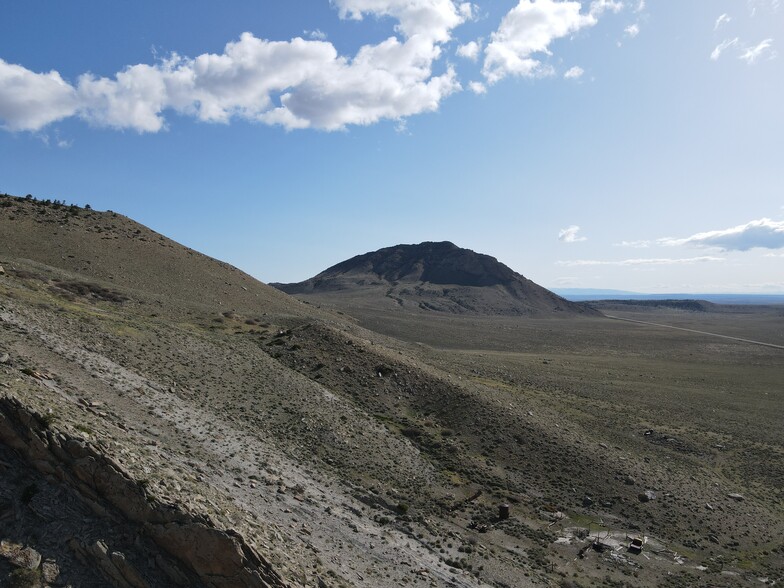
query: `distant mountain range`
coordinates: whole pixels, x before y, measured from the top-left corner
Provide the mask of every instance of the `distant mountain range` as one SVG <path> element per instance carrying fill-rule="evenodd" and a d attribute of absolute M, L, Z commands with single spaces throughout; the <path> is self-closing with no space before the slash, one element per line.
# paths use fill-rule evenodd
<path fill-rule="evenodd" d="M 397 308 L 458 314 L 543 316 L 558 314 L 596 314 L 593 310 L 581 304 L 568 301 L 531 281 L 490 256 L 459 247 L 450 242 L 425 242 L 413 245 L 398 245 L 359 255 L 326 269 L 314 277 L 299 283 L 271 285 L 289 294 L 346 307 L 360 303 L 366 307 L 376 305 L 384 309 Z"/>
<path fill-rule="evenodd" d="M 600 300 L 702 300 L 718 304 L 730 304 L 735 305 L 752 304 L 757 305 L 784 304 L 784 294 L 755 294 L 733 293 L 728 294 L 706 293 L 662 293 L 652 294 L 610 289 L 572 288 L 555 288 L 551 290 L 566 299 L 575 302 L 586 302 Z"/>

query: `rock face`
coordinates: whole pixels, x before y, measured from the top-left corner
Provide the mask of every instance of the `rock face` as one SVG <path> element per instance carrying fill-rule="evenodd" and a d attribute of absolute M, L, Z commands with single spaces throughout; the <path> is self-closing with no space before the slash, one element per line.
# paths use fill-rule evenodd
<path fill-rule="evenodd" d="M 399 245 L 356 256 L 329 268 L 312 278 L 303 282 L 290 284 L 270 284 L 285 292 L 304 297 L 339 294 L 343 299 L 361 295 L 366 300 L 375 293 L 378 300 L 387 303 L 391 300 L 399 306 L 462 314 L 545 315 L 554 313 L 579 314 L 593 314 L 592 309 L 567 301 L 524 277 L 492 257 L 459 247 L 450 242 L 425 242 L 417 245 Z"/>
<path fill-rule="evenodd" d="M 181 585 L 223 588 L 286 588 L 286 584 L 269 564 L 234 531 L 215 528 L 208 520 L 182 511 L 173 505 L 161 503 L 146 493 L 143 485 L 134 480 L 111 458 L 91 444 L 56 431 L 42 418 L 11 397 L 1 397 L 0 402 L 0 442 L 18 452 L 34 469 L 75 489 L 95 514 L 123 524 L 140 538 L 151 538 L 159 552 L 155 555 L 157 574 L 165 576 L 156 580 L 155 585 Z M 68 546 L 86 565 L 99 569 L 111 586 L 143 588 L 150 585 L 123 553 L 112 550 L 101 540 L 86 544 L 73 537 Z M 0 554 L 16 566 L 34 570 L 41 566 L 41 554 L 28 547 L 3 541 Z"/>

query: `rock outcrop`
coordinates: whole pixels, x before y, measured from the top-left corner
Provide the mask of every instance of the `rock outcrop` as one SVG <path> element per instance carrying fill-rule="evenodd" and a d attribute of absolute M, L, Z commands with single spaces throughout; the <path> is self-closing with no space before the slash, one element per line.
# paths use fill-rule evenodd
<path fill-rule="evenodd" d="M 125 525 L 157 550 L 154 569 L 159 576 L 155 585 L 202 586 L 218 588 L 284 588 L 288 586 L 266 560 L 259 554 L 235 531 L 215 528 L 207 518 L 184 512 L 173 505 L 162 503 L 146 492 L 144 485 L 130 477 L 118 463 L 95 445 L 62 433 L 53 427 L 49 417 L 36 414 L 15 398 L 4 397 L 0 399 L 0 443 L 11 448 L 39 473 L 53 478 L 76 490 L 96 516 L 109 519 L 116 524 Z M 150 584 L 123 553 L 112 549 L 102 540 L 87 543 L 72 537 L 68 543 L 72 551 L 87 565 L 96 567 L 114 587 L 146 588 Z M 41 555 L 31 548 L 6 542 L 3 548 L 12 564 L 34 570 L 41 566 Z"/>

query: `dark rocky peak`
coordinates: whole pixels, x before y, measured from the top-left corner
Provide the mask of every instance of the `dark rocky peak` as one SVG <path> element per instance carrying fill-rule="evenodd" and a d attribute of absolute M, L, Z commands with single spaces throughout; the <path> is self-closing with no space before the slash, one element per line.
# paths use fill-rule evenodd
<path fill-rule="evenodd" d="M 461 248 L 450 242 L 443 242 L 428 242 L 412 245 L 396 245 L 354 257 L 329 268 L 318 275 L 315 279 L 322 279 L 343 276 L 373 275 L 379 279 L 390 282 L 428 282 L 434 284 L 445 284 L 467 286 L 483 286 L 506 285 L 521 277 L 512 270 L 489 255 L 480 254 L 468 249 Z"/>

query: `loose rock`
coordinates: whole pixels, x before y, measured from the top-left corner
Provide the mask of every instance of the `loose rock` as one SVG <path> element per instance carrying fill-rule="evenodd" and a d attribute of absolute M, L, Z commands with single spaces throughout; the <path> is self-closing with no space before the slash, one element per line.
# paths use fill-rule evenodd
<path fill-rule="evenodd" d="M 653 500 L 655 500 L 656 496 L 655 492 L 651 490 L 647 490 L 637 495 L 640 502 L 647 502 Z"/>

